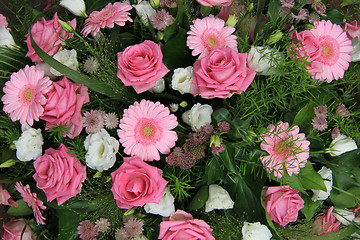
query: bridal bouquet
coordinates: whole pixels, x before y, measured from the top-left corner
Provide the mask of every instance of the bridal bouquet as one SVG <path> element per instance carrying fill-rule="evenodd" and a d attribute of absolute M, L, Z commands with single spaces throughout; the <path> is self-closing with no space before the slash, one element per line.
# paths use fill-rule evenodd
<path fill-rule="evenodd" d="M 15 0 L 6 5 L 8 15 L 0 13 L 0 71 L 1 85 L 0 148 L 0 207 L 4 211 L 2 239 L 179 239 L 242 239 L 246 240 L 271 239 L 343 239 L 360 238 L 360 157 L 357 145 L 360 140 L 359 75 L 360 46 L 359 1 L 347 0 L 335 5 L 322 0 L 143 0 L 117 1 L 81 0 L 39 1 Z"/>

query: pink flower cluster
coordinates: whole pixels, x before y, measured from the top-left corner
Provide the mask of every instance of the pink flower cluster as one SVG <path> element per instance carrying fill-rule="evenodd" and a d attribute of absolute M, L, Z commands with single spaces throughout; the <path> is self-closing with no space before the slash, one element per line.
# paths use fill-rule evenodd
<path fill-rule="evenodd" d="M 339 230 L 339 225 L 340 227 L 341 222 L 336 220 L 336 218 L 332 213 L 334 206 L 332 206 L 324 212 L 316 216 L 312 226 L 312 233 L 318 235 L 324 235 L 328 233 L 334 232 Z"/>
<path fill-rule="evenodd" d="M 117 229 L 116 228 L 115 239 L 118 240 L 136 239 L 140 239 L 140 237 L 138 237 L 142 234 L 143 230 L 143 226 L 144 224 L 141 220 L 137 219 L 133 216 L 129 217 L 131 218 L 126 219 L 126 216 L 123 217 L 125 223 L 123 228 Z"/>
<path fill-rule="evenodd" d="M 312 120 L 312 124 L 315 130 L 323 131 L 327 129 L 328 128 L 327 119 L 327 112 L 328 112 L 326 107 L 322 105 L 314 108 L 315 117 Z"/>
<path fill-rule="evenodd" d="M 12 219 L 8 222 L 2 226 L 4 230 L 4 233 L 2 237 L 3 240 L 18 240 L 22 239 L 31 240 L 35 240 L 39 238 L 36 235 L 30 227 L 26 220 L 22 218 L 18 218 L 20 219 Z"/>
<path fill-rule="evenodd" d="M 314 23 L 314 29 L 309 30 L 305 30 L 299 33 L 295 30 L 292 34 L 290 38 L 299 40 L 299 43 L 295 43 L 293 46 L 298 57 L 306 58 L 307 62 L 309 62 L 307 71 L 316 79 L 323 81 L 325 80 L 330 83 L 332 81 L 343 77 L 345 72 L 348 68 L 351 61 L 351 57 L 349 54 L 353 49 L 351 40 L 347 36 L 340 26 L 329 21 L 322 20 L 322 21 Z"/>

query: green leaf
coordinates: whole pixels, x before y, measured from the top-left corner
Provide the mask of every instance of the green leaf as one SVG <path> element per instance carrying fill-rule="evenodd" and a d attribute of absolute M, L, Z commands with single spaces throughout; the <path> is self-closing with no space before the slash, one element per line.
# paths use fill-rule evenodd
<path fill-rule="evenodd" d="M 267 15 L 270 16 L 272 22 L 274 23 L 278 20 L 278 16 L 280 11 L 279 12 L 280 8 L 280 5 L 278 0 L 270 0 L 269 5 L 269 7 Z"/>
<path fill-rule="evenodd" d="M 333 186 L 333 188 L 330 195 L 330 198 L 336 208 L 352 208 L 356 207 L 360 200 L 360 187 L 354 187 L 347 190 L 342 190 L 337 188 Z"/>
<path fill-rule="evenodd" d="M 195 195 L 191 201 L 188 207 L 188 211 L 191 211 L 199 209 L 203 207 L 208 199 L 209 195 L 209 190 L 207 185 L 203 185 Z"/>
<path fill-rule="evenodd" d="M 200 11 L 200 12 L 203 17 L 207 17 L 211 12 L 212 11 L 212 7 L 205 6 L 201 6 Z"/>
<path fill-rule="evenodd" d="M 236 164 L 234 160 L 236 156 L 236 152 L 237 150 L 234 145 L 230 143 L 226 143 L 225 146 L 225 151 L 219 154 L 219 157 L 222 161 L 225 167 L 230 171 L 236 174 L 238 172 Z"/>
<path fill-rule="evenodd" d="M 296 115 L 293 122 L 293 125 L 300 125 L 310 120 L 314 117 L 314 104 L 315 103 L 311 102 L 310 103 L 303 107 Z"/>
<path fill-rule="evenodd" d="M 228 120 L 229 112 L 228 110 L 224 108 L 219 108 L 221 109 L 217 109 L 212 115 L 213 119 L 214 119 L 219 122 Z"/>
<path fill-rule="evenodd" d="M 184 18 L 185 8 L 181 1 L 178 1 L 177 14 L 174 23 L 167 27 L 166 28 L 164 32 L 164 40 L 166 43 L 169 39 L 173 38 L 177 31 L 179 26 L 181 26 L 183 22 Z"/>
<path fill-rule="evenodd" d="M 341 5 L 339 6 L 344 7 L 349 5 L 360 4 L 360 0 L 344 0 L 341 4 Z"/>
<path fill-rule="evenodd" d="M 17 207 L 12 206 L 8 209 L 7 214 L 10 216 L 17 217 L 21 217 L 29 215 L 33 213 L 33 210 L 29 207 L 28 207 L 27 203 L 26 203 L 21 199 L 17 201 L 18 205 Z"/>
<path fill-rule="evenodd" d="M 308 161 L 305 167 L 300 169 L 300 173 L 299 174 L 300 181 L 305 190 L 311 190 L 309 189 L 318 190 L 326 191 L 326 187 L 323 179 L 319 173 L 314 170 L 312 165 L 311 162 Z"/>
<path fill-rule="evenodd" d="M 301 197 L 304 201 L 304 208 L 301 209 L 301 211 L 304 215 L 307 221 L 310 221 L 317 211 L 322 204 L 324 202 L 320 201 L 312 201 L 311 197 L 307 195 L 302 195 Z"/>
<path fill-rule="evenodd" d="M 219 161 L 217 158 L 213 157 L 206 166 L 205 169 L 204 177 L 204 181 L 209 185 L 213 183 L 218 180 L 220 180 L 222 179 L 224 174 L 222 168 L 219 163 Z"/>
<path fill-rule="evenodd" d="M 58 227 L 59 228 L 58 239 L 67 239 L 69 240 L 78 239 L 77 226 L 78 226 L 80 221 L 80 217 L 79 213 L 76 212 L 65 208 L 62 209 L 57 211 L 58 216 L 59 220 Z"/>
<path fill-rule="evenodd" d="M 342 20 L 343 22 L 344 17 L 342 13 L 336 9 L 332 9 L 326 12 L 326 16 L 324 18 L 325 20 L 329 20 L 333 23 L 335 24 L 342 25 Z"/>

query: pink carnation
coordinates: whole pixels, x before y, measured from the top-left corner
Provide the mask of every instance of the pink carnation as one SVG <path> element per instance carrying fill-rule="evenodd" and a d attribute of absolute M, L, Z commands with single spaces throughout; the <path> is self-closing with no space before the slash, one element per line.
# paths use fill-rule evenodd
<path fill-rule="evenodd" d="M 168 182 L 162 178 L 162 172 L 161 170 L 146 163 L 139 158 L 135 156 L 133 157 L 125 157 L 123 163 L 116 171 L 111 173 L 112 180 L 113 184 L 111 190 L 119 208 L 129 209 L 136 206 L 142 207 L 147 203 L 158 203 L 162 197 L 164 192 L 164 189 Z"/>
<path fill-rule="evenodd" d="M 226 6 L 230 6 L 233 1 L 234 0 L 197 0 L 201 5 L 210 7 L 215 6 L 219 6 L 221 7 Z"/>
<path fill-rule="evenodd" d="M 168 154 L 173 146 L 174 147 L 177 139 L 177 135 L 175 131 L 172 131 L 178 124 L 176 116 L 170 113 L 169 109 L 158 102 L 155 103 L 147 100 L 142 100 L 140 103 L 136 102 L 127 109 L 124 110 L 123 118 L 120 121 L 118 133 L 120 143 L 125 147 L 124 152 L 129 155 L 136 156 L 145 161 L 161 160 L 160 159 L 159 151 L 164 154 Z"/>
<path fill-rule="evenodd" d="M 118 53 L 118 66 L 117 75 L 121 80 L 125 86 L 132 86 L 137 93 L 141 93 L 155 87 L 157 81 L 164 77 L 170 70 L 162 63 L 163 55 L 159 45 L 149 40 L 143 41 L 143 43 L 127 47 L 124 51 Z"/>
<path fill-rule="evenodd" d="M 254 70 L 249 69 L 246 65 L 247 53 L 240 53 L 230 48 L 226 48 L 224 49 L 217 49 L 213 50 L 206 56 L 196 61 L 193 70 L 194 74 L 192 83 L 191 84 L 191 92 L 194 96 L 199 95 L 204 98 L 210 99 L 211 98 L 226 98 L 230 97 L 234 94 L 240 94 L 247 89 L 252 82 L 256 74 Z"/>
<path fill-rule="evenodd" d="M 64 203 L 64 202 L 80 193 L 82 184 L 85 180 L 86 176 L 86 167 L 82 165 L 78 158 L 69 153 L 70 151 L 65 145 L 61 144 L 57 150 L 50 148 L 45 150 L 45 154 L 37 158 L 34 162 L 35 173 L 33 176 L 36 182 L 36 186 L 44 191 L 48 202 L 52 202 L 56 198 L 58 206 Z"/>
<path fill-rule="evenodd" d="M 186 45 L 193 50 L 192 53 L 193 56 L 200 54 L 199 58 L 207 55 L 211 50 L 218 49 L 223 49 L 228 47 L 232 49 L 237 51 L 237 37 L 233 33 L 235 30 L 235 28 L 230 26 L 225 26 L 225 21 L 221 19 L 213 17 L 206 17 L 202 19 L 197 19 L 193 21 L 193 25 L 190 26 L 190 31 L 187 32 L 188 36 Z"/>
<path fill-rule="evenodd" d="M 3 91 L 5 93 L 1 99 L 4 105 L 2 110 L 6 113 L 9 113 L 12 121 L 20 120 L 20 124 L 26 123 L 33 126 L 33 120 L 38 121 L 44 112 L 44 106 L 47 102 L 47 94 L 52 88 L 52 82 L 48 77 L 44 77 L 44 71 L 34 66 L 29 67 L 27 64 L 24 69 L 20 69 L 19 71 L 12 74 L 9 81 L 6 82 Z"/>
<path fill-rule="evenodd" d="M 31 58 L 32 61 L 38 63 L 42 61 L 42 60 L 36 53 L 34 49 L 31 44 L 30 35 L 30 31 L 34 40 L 41 49 L 51 56 L 58 52 L 61 46 L 65 39 L 72 37 L 72 35 L 67 33 L 62 27 L 58 21 L 59 20 L 56 12 L 52 20 L 46 21 L 45 18 L 33 24 L 28 34 L 24 37 L 28 38 L 25 41 L 29 50 L 26 56 Z M 73 21 L 67 22 L 75 29 L 76 27 L 76 19 L 71 20 Z"/>
<path fill-rule="evenodd" d="M 276 177 L 281 178 L 285 171 L 290 175 L 299 173 L 301 168 L 305 167 L 307 160 L 309 157 L 309 148 L 310 142 L 305 139 L 305 134 L 299 132 L 299 127 L 297 126 L 289 127 L 289 123 L 284 123 L 280 121 L 277 125 L 269 125 L 265 133 L 261 134 L 259 139 L 261 142 L 260 148 L 265 151 L 270 155 L 260 157 L 264 166 L 269 173 L 273 172 Z"/>
<path fill-rule="evenodd" d="M 304 207 L 304 201 L 299 195 L 297 190 L 292 188 L 288 185 L 284 186 L 264 187 L 265 193 L 264 195 L 265 199 L 265 208 L 269 215 L 271 220 L 283 226 L 287 225 L 290 222 L 296 222 L 298 215 L 299 210 Z"/>
<path fill-rule="evenodd" d="M 341 222 L 336 220 L 336 218 L 332 213 L 334 207 L 332 206 L 324 212 L 316 216 L 314 221 L 313 224 L 312 233 L 316 234 L 317 235 L 324 235 L 328 233 L 334 232 L 339 230 L 339 225 L 340 227 Z"/>
<path fill-rule="evenodd" d="M 127 21 L 133 22 L 129 15 L 131 14 L 127 11 L 131 11 L 132 7 L 129 3 L 123 2 L 116 2 L 113 4 L 110 3 L 100 11 L 93 11 L 85 21 L 85 25 L 81 32 L 83 36 L 87 36 L 90 32 L 94 36 L 102 29 L 106 27 L 113 28 L 115 24 L 120 26 L 124 26 Z"/>
<path fill-rule="evenodd" d="M 84 86 L 77 83 L 73 83 L 64 76 L 61 80 L 53 83 L 54 89 L 47 93 L 48 101 L 44 108 L 44 113 L 41 119 L 45 120 L 48 128 L 52 126 L 59 125 L 67 125 L 69 133 L 67 137 L 73 138 L 79 135 L 82 130 L 83 126 L 81 111 L 83 104 L 89 102 L 88 88 Z"/>

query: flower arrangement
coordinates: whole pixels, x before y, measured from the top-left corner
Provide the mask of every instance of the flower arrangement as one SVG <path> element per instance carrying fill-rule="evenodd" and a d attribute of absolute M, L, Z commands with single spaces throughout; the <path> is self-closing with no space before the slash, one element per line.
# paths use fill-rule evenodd
<path fill-rule="evenodd" d="M 296 239 L 300 240 L 343 239 L 360 238 L 360 181 L 358 144 L 360 140 L 359 73 L 360 47 L 359 2 L 345 0 L 335 7 L 326 1 L 270 0 L 148 0 L 109 1 L 83 0 L 37 1 L 17 0 L 6 5 L 7 12 L 0 14 L 0 74 L 2 111 L 0 117 L 0 196 L 2 239 L 220 239 Z"/>

